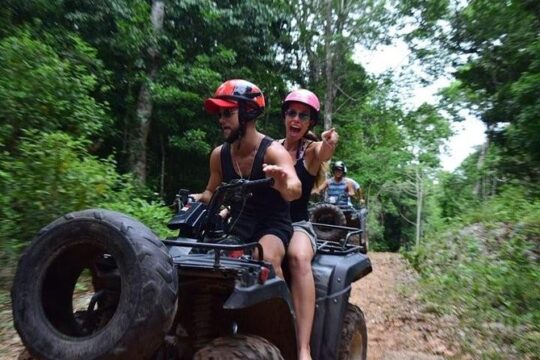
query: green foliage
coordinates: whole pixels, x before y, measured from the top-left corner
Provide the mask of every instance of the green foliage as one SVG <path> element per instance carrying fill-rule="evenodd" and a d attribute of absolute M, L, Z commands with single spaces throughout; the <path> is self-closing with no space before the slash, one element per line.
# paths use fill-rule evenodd
<path fill-rule="evenodd" d="M 53 219 L 69 211 L 82 209 L 96 203 L 98 200 L 108 197 L 119 178 L 115 171 L 114 163 L 110 160 L 99 160 L 88 155 L 85 147 L 86 143 L 82 140 L 76 140 L 63 133 L 49 133 L 27 132 L 25 136 L 21 138 L 21 144 L 19 148 L 19 155 L 13 156 L 6 162 L 4 167 L 11 176 L 10 188 L 9 194 L 13 202 L 13 207 L 20 214 L 22 223 L 27 224 L 29 233 L 33 233 L 41 226 Z"/>
<path fill-rule="evenodd" d="M 518 223 L 521 221 L 529 222 L 529 218 L 532 222 L 535 216 L 538 216 L 539 207 L 538 198 L 527 189 L 520 186 L 512 186 L 508 185 L 502 189 L 501 193 L 485 202 L 483 206 L 476 207 L 474 212 L 470 211 L 462 217 L 467 223 L 484 222 L 488 222 L 494 219 L 507 223 Z"/>
<path fill-rule="evenodd" d="M 205 133 L 200 130 L 192 130 L 186 132 L 182 138 L 171 138 L 171 144 L 178 147 L 181 150 L 189 152 L 193 152 L 205 155 L 209 153 L 212 150 L 208 144 L 204 141 Z"/>
<path fill-rule="evenodd" d="M 8 150 L 13 150 L 23 130 L 34 129 L 43 132 L 61 130 L 77 136 L 89 137 L 98 133 L 108 123 L 105 108 L 90 96 L 96 84 L 96 79 L 81 65 L 77 65 L 61 59 L 51 47 L 35 39 L 27 32 L 21 32 L 16 36 L 5 38 L 0 43 L 0 122 L 0 143 Z"/>
<path fill-rule="evenodd" d="M 77 140 L 64 133 L 41 133 L 28 131 L 22 136 L 17 156 L 5 153 L 0 156 L 0 186 L 2 190 L 0 194 L 0 257 L 4 258 L 6 264 L 12 263 L 17 257 L 20 251 L 36 234 L 40 228 L 66 213 L 87 208 L 102 207 L 121 210 L 138 218 L 154 230 L 162 234 L 166 233 L 164 226 L 170 215 L 170 211 L 156 202 L 146 202 L 144 192 L 135 186 L 133 181 L 128 177 L 119 175 L 116 171 L 114 162 L 110 159 L 99 159 L 88 154 L 85 146 L 87 142 L 83 140 Z"/>
<path fill-rule="evenodd" d="M 540 66 L 540 43 L 538 35 L 540 29 L 539 8 L 535 1 L 519 0 L 493 2 L 485 0 L 461 1 L 404 1 L 406 15 L 421 14 L 421 20 L 409 35 L 411 42 L 420 49 L 433 55 L 429 60 L 433 70 L 447 71 L 447 64 L 452 63 L 456 70 L 453 74 L 457 81 L 444 94 L 451 113 L 459 117 L 458 110 L 465 108 L 478 116 L 487 126 L 490 145 L 495 144 L 502 156 L 496 167 L 499 175 L 531 184 L 538 183 L 540 178 L 540 141 L 537 135 L 540 128 L 540 103 L 538 99 Z M 440 60 L 448 62 L 442 65 Z"/>
<path fill-rule="evenodd" d="M 427 191 L 419 192 L 420 185 L 427 190 L 437 168 L 441 142 L 450 136 L 448 120 L 440 116 L 436 108 L 427 104 L 409 112 L 404 112 L 399 100 L 394 98 L 389 91 L 385 82 L 366 79 L 362 82 L 354 78 L 347 85 L 350 93 L 356 88 L 363 93 L 356 102 L 345 108 L 335 116 L 334 123 L 340 135 L 340 141 L 335 158 L 346 160 L 349 175 L 361 183 L 368 204 L 369 212 L 368 220 L 370 241 L 374 249 L 396 251 L 402 246 L 414 242 L 417 206 L 422 206 L 421 226 L 425 226 L 430 215 L 426 213 L 422 202 L 427 202 L 428 196 Z"/>
<path fill-rule="evenodd" d="M 19 218 L 17 211 L 12 207 L 11 186 L 15 181 L 12 175 L 9 171 L 5 171 L 4 167 L 8 162 L 9 155 L 5 152 L 0 154 L 0 164 L 2 164 L 0 172 L 0 254 L 0 258 L 4 264 L 9 265 L 10 263 L 9 259 L 15 259 L 18 252 L 18 242 L 11 239 L 11 236 L 18 232 L 17 226 Z"/>
<path fill-rule="evenodd" d="M 491 358 L 539 353 L 538 246 L 540 177 L 539 102 L 540 46 L 537 2 L 525 0 L 498 1 L 477 0 L 467 1 L 409 0 L 398 3 L 403 14 L 422 20 L 407 27 L 409 43 L 419 58 L 432 64 L 431 73 L 447 72 L 445 61 L 453 60 L 455 82 L 442 93 L 445 110 L 460 121 L 464 107 L 480 117 L 489 127 L 489 145 L 468 158 L 456 172 L 436 177 L 441 141 L 450 135 L 448 123 L 437 106 L 425 105 L 407 112 L 391 92 L 391 80 L 384 76 L 375 81 L 352 57 L 352 51 L 359 42 L 370 48 L 390 39 L 388 29 L 396 19 L 387 1 L 347 2 L 294 2 L 262 0 L 176 0 L 164 2 L 165 12 L 162 31 L 156 32 L 150 20 L 151 2 L 144 0 L 44 0 L 26 1 L 6 0 L 0 11 L 0 259 L 7 270 L 39 228 L 67 212 L 92 207 L 108 208 L 133 215 L 162 236 L 170 235 L 164 226 L 171 214 L 164 203 L 179 187 L 199 191 L 208 180 L 208 154 L 222 139 L 216 120 L 204 113 L 202 103 L 225 78 L 245 78 L 259 85 L 267 97 L 267 111 L 258 121 L 259 128 L 278 139 L 283 133 L 279 104 L 289 89 L 300 85 L 317 92 L 341 138 L 335 158 L 346 161 L 351 176 L 361 183 L 369 210 L 368 223 L 372 249 L 393 251 L 410 245 L 419 228 L 421 245 L 406 254 L 423 275 L 428 300 L 437 302 L 440 311 L 457 312 L 463 320 L 467 334 L 480 334 L 469 351 Z M 141 87 L 150 89 L 146 150 L 148 189 L 124 174 L 132 169 L 135 139 L 139 139 Z M 332 100 L 331 109 L 326 109 L 326 96 Z M 151 194 L 158 190 L 163 198 Z"/>
<path fill-rule="evenodd" d="M 113 201 L 106 202 L 102 204 L 102 207 L 108 209 L 118 211 L 130 215 L 151 229 L 162 238 L 177 235 L 177 233 L 170 230 L 165 226 L 171 218 L 173 214 L 170 208 L 164 205 L 161 200 L 153 200 L 149 201 L 142 198 L 138 198 L 124 189 L 120 194 L 117 194 L 118 198 Z"/>
<path fill-rule="evenodd" d="M 457 314 L 464 325 L 468 345 L 465 349 L 475 354 L 489 357 L 499 353 L 500 358 L 520 358 L 537 354 L 538 348 L 537 342 L 540 320 L 540 271 L 538 255 L 538 245 L 540 241 L 540 202 L 528 196 L 527 189 L 514 186 L 508 188 L 499 196 L 469 210 L 461 216 L 463 220 L 429 232 L 421 246 L 406 254 L 412 264 L 422 275 L 426 300 L 436 306 L 442 313 L 451 312 Z"/>

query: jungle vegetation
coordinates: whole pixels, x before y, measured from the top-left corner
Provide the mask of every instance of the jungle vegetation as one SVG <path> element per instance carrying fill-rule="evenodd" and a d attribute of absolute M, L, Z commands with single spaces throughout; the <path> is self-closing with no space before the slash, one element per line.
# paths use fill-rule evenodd
<path fill-rule="evenodd" d="M 290 89 L 304 86 L 320 96 L 324 121 L 314 130 L 319 134 L 324 128 L 335 127 L 341 135 L 335 159 L 346 161 L 350 176 L 360 182 L 369 212 L 369 238 L 372 251 L 402 251 L 422 276 L 426 302 L 437 312 L 457 315 L 462 322 L 463 351 L 485 358 L 538 358 L 540 339 L 540 253 L 540 2 L 529 0 L 488 1 L 428 0 L 320 0 L 292 2 L 283 0 L 5 0 L 0 10 L 0 233 L 1 285 L 8 289 L 18 257 L 40 228 L 67 212 L 94 207 L 108 208 L 131 214 L 163 236 L 177 189 L 203 190 L 207 180 L 209 151 L 222 141 L 215 118 L 204 113 L 202 103 L 224 79 L 243 78 L 259 85 L 267 97 L 267 109 L 257 124 L 262 131 L 277 139 L 283 134 L 280 103 Z M 452 134 L 452 124 L 461 122 L 465 113 L 478 117 L 486 126 L 486 141 L 452 172 L 442 170 L 440 161 L 445 142 Z M 403 40 L 412 51 L 407 65 L 422 64 L 426 72 L 419 78 L 413 72 L 372 74 L 357 60 L 376 48 Z M 411 84 L 425 84 L 442 76 L 452 80 L 439 94 L 437 102 L 411 107 L 406 101 Z"/>

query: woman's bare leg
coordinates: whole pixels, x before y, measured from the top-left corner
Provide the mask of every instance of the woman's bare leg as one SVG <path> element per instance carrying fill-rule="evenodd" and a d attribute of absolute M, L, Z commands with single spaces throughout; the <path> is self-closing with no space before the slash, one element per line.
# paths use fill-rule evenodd
<path fill-rule="evenodd" d="M 291 276 L 291 282 L 292 296 L 297 319 L 298 360 L 311 360 L 310 347 L 310 340 L 315 308 L 315 287 L 311 264 L 312 259 L 314 255 L 310 240 L 304 232 L 295 231 L 292 238 L 287 251 Z"/>

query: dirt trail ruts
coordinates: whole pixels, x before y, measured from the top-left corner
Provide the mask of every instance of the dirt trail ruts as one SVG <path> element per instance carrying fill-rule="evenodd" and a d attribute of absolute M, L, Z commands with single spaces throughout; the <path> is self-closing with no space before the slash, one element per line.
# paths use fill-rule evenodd
<path fill-rule="evenodd" d="M 12 325 L 11 308 L 2 308 L 0 311 L 0 360 L 10 360 L 17 359 L 23 348 L 20 338 L 15 330 Z"/>
<path fill-rule="evenodd" d="M 365 314 L 368 331 L 368 360 L 433 360 L 437 359 L 462 358 L 456 352 L 457 347 L 451 345 L 450 329 L 457 326 L 455 321 L 448 317 L 442 318 L 426 311 L 418 299 L 417 278 L 414 272 L 409 269 L 406 263 L 398 253 L 376 253 L 370 252 L 369 256 L 373 265 L 373 272 L 353 285 L 351 297 L 351 302 L 359 305 Z M 11 309 L 0 309 L 0 360 L 10 360 L 17 359 L 23 348 L 19 338 L 17 334 L 11 325 Z"/>
<path fill-rule="evenodd" d="M 369 256 L 373 266 L 373 272 L 353 285 L 351 297 L 351 302 L 357 304 L 364 311 L 368 330 L 368 360 L 430 360 L 456 358 L 457 354 L 457 346 L 452 345 L 450 329 L 457 327 L 456 321 L 448 317 L 439 317 L 426 311 L 418 299 L 417 277 L 413 270 L 409 269 L 404 259 L 398 253 L 376 253 L 370 252 Z"/>

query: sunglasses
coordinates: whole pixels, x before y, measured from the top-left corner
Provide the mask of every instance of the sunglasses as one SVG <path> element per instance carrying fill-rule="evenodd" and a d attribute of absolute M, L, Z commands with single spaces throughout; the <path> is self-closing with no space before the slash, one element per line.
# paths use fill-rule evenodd
<path fill-rule="evenodd" d="M 218 119 L 222 118 L 230 118 L 233 114 L 237 112 L 237 110 L 231 110 L 227 109 L 223 111 L 218 113 L 217 114 Z"/>
<path fill-rule="evenodd" d="M 299 119 L 302 121 L 306 121 L 310 120 L 310 115 L 309 113 L 299 112 L 291 109 L 287 111 L 286 110 L 285 115 L 291 118 L 295 118 L 298 114 Z"/>

